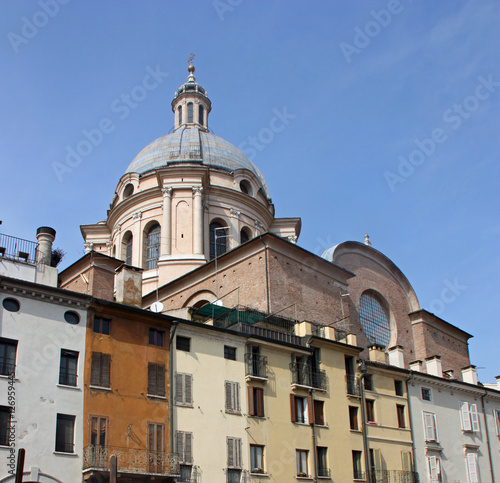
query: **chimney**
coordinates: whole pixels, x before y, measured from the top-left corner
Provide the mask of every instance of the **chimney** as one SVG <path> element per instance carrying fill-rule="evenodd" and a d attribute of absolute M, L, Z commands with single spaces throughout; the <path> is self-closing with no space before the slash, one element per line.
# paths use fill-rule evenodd
<path fill-rule="evenodd" d="M 478 381 L 477 380 L 477 375 L 476 366 L 472 365 L 471 365 L 461 369 L 462 375 L 462 380 L 467 383 L 477 385 Z"/>
<path fill-rule="evenodd" d="M 36 232 L 38 244 L 36 254 L 36 260 L 37 264 L 41 264 L 51 266 L 52 250 L 52 245 L 55 238 L 56 232 L 53 228 L 47 227 L 39 227 Z"/>
<path fill-rule="evenodd" d="M 369 360 L 373 362 L 386 363 L 386 358 L 383 346 L 377 344 L 373 344 L 373 345 L 369 347 Z"/>
<path fill-rule="evenodd" d="M 403 348 L 401 345 L 397 345 L 388 349 L 388 357 L 389 365 L 395 366 L 400 368 L 404 368 L 405 367 L 404 363 L 404 359 Z"/>
<path fill-rule="evenodd" d="M 142 269 L 123 264 L 115 270 L 115 296 L 116 302 L 140 307 L 142 302 Z"/>
<path fill-rule="evenodd" d="M 448 371 L 444 371 L 444 376 L 450 379 L 454 379 L 454 370 L 446 370 Z"/>
<path fill-rule="evenodd" d="M 417 360 L 409 363 L 409 368 L 411 371 L 418 372 L 423 372 L 423 363 L 421 360 Z"/>
<path fill-rule="evenodd" d="M 500 375 L 495 377 L 497 385 L 497 389 L 500 390 Z"/>
<path fill-rule="evenodd" d="M 441 360 L 441 356 L 436 355 L 425 359 L 426 361 L 426 368 L 427 374 L 434 375 L 434 376 L 443 377 Z"/>

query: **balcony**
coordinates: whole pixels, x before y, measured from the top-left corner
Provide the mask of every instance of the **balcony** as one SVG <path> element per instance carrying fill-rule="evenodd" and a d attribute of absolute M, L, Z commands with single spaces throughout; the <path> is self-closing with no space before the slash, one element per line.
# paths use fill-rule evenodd
<path fill-rule="evenodd" d="M 320 466 L 319 468 L 318 466 L 318 471 L 317 476 L 320 478 L 331 478 L 331 470 L 328 468 L 324 468 Z"/>
<path fill-rule="evenodd" d="M 0 234 L 0 259 L 2 258 L 34 264 L 36 260 L 36 255 L 37 243 L 32 241 L 27 240 L 7 235 Z"/>
<path fill-rule="evenodd" d="M 305 363 L 299 363 L 295 362 L 290 364 L 290 368 L 292 375 L 292 387 L 294 386 L 312 388 L 319 390 L 326 391 L 327 389 L 327 381 L 326 372 L 323 370 L 313 370 L 309 364 Z"/>
<path fill-rule="evenodd" d="M 418 473 L 409 471 L 393 470 L 373 470 L 372 468 L 371 472 L 370 483 L 419 483 L 419 477 Z"/>
<path fill-rule="evenodd" d="M 131 477 L 137 476 L 140 481 L 150 481 L 140 477 L 149 476 L 156 477 L 155 481 L 171 481 L 168 479 L 157 479 L 160 477 L 179 476 L 179 470 L 178 455 L 159 452 L 149 451 L 145 449 L 136 449 L 105 446 L 86 446 L 83 452 L 83 471 L 85 480 L 89 479 L 93 475 L 102 475 L 110 471 L 110 456 L 115 455 L 117 459 L 118 474 Z"/>
<path fill-rule="evenodd" d="M 246 378 L 249 380 L 253 379 L 260 380 L 268 380 L 267 371 L 267 357 L 256 354 L 250 353 L 245 353 L 246 371 Z"/>
<path fill-rule="evenodd" d="M 357 396 L 357 397 L 361 396 L 359 381 L 359 380 L 360 379 L 355 376 L 349 375 L 345 375 L 346 385 L 347 395 L 352 396 Z"/>

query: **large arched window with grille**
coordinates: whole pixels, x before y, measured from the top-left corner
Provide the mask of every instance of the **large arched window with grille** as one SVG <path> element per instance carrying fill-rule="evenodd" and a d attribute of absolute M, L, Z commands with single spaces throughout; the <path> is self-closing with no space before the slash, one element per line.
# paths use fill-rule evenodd
<path fill-rule="evenodd" d="M 189 123 L 193 123 L 194 121 L 194 110 L 193 103 L 188 103 L 187 106 L 187 122 Z"/>
<path fill-rule="evenodd" d="M 209 256 L 210 260 L 221 255 L 226 252 L 227 248 L 227 237 L 228 231 L 225 224 L 224 226 L 220 221 L 215 220 L 210 223 L 209 228 L 210 250 Z"/>
<path fill-rule="evenodd" d="M 204 109 L 202 105 L 199 105 L 199 111 L 198 115 L 199 117 L 199 124 L 204 125 Z"/>
<path fill-rule="evenodd" d="M 366 336 L 371 344 L 378 344 L 386 348 L 389 343 L 390 339 L 390 327 L 389 314 L 387 308 L 387 303 L 377 294 L 370 292 L 364 292 L 360 299 L 359 312 L 361 325 Z"/>
<path fill-rule="evenodd" d="M 157 264 L 160 253 L 161 229 L 159 224 L 155 224 L 151 226 L 147 232 L 146 239 L 146 270 L 154 269 L 157 268 Z"/>
<path fill-rule="evenodd" d="M 179 106 L 178 109 L 178 124 L 181 125 L 182 123 L 182 106 Z"/>

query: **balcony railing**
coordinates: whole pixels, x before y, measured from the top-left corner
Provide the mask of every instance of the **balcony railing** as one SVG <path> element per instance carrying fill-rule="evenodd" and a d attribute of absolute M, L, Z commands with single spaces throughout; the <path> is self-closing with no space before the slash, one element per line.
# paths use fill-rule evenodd
<path fill-rule="evenodd" d="M 328 468 L 323 468 L 319 467 L 318 470 L 318 477 L 331 477 L 331 470 Z"/>
<path fill-rule="evenodd" d="M 84 448 L 83 457 L 83 470 L 94 470 L 109 471 L 110 457 L 114 454 L 117 458 L 117 466 L 120 473 L 171 475 L 175 475 L 179 474 L 179 470 L 178 455 L 161 452 L 149 451 L 145 449 L 135 449 L 105 446 L 88 446 Z"/>
<path fill-rule="evenodd" d="M 347 394 L 353 396 L 360 396 L 359 378 L 355 376 L 350 375 L 346 375 L 345 377 Z"/>
<path fill-rule="evenodd" d="M 12 359 L 6 358 L 0 358 L 0 375 L 7 376 L 15 375 L 15 370 L 16 366 L 12 361 Z"/>
<path fill-rule="evenodd" d="M 245 353 L 246 369 L 246 375 L 248 376 L 262 378 L 267 378 L 267 357 L 256 354 L 250 353 Z"/>
<path fill-rule="evenodd" d="M 318 324 L 312 324 L 311 328 L 311 332 L 314 336 L 322 338 L 326 338 L 326 326 Z M 332 327 L 334 330 L 334 340 L 339 341 L 347 337 L 348 331 L 336 328 L 337 327 Z"/>
<path fill-rule="evenodd" d="M 27 240 L 7 235 L 0 234 L 0 258 L 6 258 L 19 261 L 22 261 L 34 264 L 36 260 L 36 255 L 37 243 L 32 241 Z"/>
<path fill-rule="evenodd" d="M 327 391 L 327 381 L 326 372 L 323 370 L 313 370 L 309 364 L 305 363 L 299 363 L 295 362 L 290 364 L 290 369 L 292 373 L 292 384 L 310 387 Z"/>
<path fill-rule="evenodd" d="M 61 385 L 77 387 L 77 374 L 64 372 L 60 372 L 59 377 L 59 384 Z"/>
<path fill-rule="evenodd" d="M 419 483 L 419 477 L 418 473 L 409 471 L 395 470 L 375 470 L 371 469 L 370 483 Z"/>

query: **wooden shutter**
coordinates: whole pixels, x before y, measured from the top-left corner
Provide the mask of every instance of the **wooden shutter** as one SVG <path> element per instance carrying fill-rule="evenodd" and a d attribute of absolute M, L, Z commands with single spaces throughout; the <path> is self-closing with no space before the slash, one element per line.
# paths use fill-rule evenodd
<path fill-rule="evenodd" d="M 496 427 L 496 432 L 499 437 L 500 435 L 500 411 L 496 410 L 494 410 L 494 414 Z"/>
<path fill-rule="evenodd" d="M 475 432 L 479 432 L 480 430 L 479 418 L 477 410 L 477 405 L 475 404 L 471 404 L 470 407 L 470 414 L 472 426 L 472 430 Z"/>
<path fill-rule="evenodd" d="M 96 417 L 91 417 L 91 422 L 90 427 L 91 425 L 91 431 L 90 444 L 93 445 L 97 445 L 99 440 L 98 437 L 98 418 Z"/>
<path fill-rule="evenodd" d="M 403 452 L 401 453 L 402 459 L 402 470 L 406 472 L 411 472 L 412 470 L 412 456 L 411 452 Z"/>
<path fill-rule="evenodd" d="M 154 364 L 148 364 L 148 386 L 147 393 L 151 395 L 153 395 L 157 394 L 156 375 L 156 369 L 158 367 Z"/>
<path fill-rule="evenodd" d="M 190 374 L 185 374 L 184 377 L 184 390 L 185 388 L 184 397 L 184 402 L 189 405 L 193 405 L 193 401 L 192 380 L 192 375 Z"/>
<path fill-rule="evenodd" d="M 436 439 L 435 427 L 434 422 L 435 422 L 434 418 L 434 414 L 430 413 L 424 413 L 425 437 L 426 436 L 426 441 L 435 441 Z"/>
<path fill-rule="evenodd" d="M 247 391 L 248 389 L 248 414 L 253 416 L 257 415 L 256 414 L 254 406 L 254 389 L 252 386 L 248 386 Z"/>
<path fill-rule="evenodd" d="M 477 483 L 479 482 L 477 469 L 477 463 L 476 454 L 474 453 L 467 453 L 467 463 L 469 478 L 469 483 Z"/>
<path fill-rule="evenodd" d="M 440 471 L 439 464 L 439 460 L 436 456 L 432 456 L 430 457 L 429 458 L 429 467 L 430 477 L 432 481 L 437 480 L 439 477 Z"/>
<path fill-rule="evenodd" d="M 467 402 L 461 402 L 460 404 L 461 424 L 462 430 L 466 431 L 470 431 L 472 429 L 471 424 L 469 410 L 469 406 Z"/>
<path fill-rule="evenodd" d="M 176 449 L 178 456 L 179 454 L 180 463 L 185 463 L 185 452 L 184 439 L 185 433 L 180 431 L 177 431 L 176 436 Z"/>
<path fill-rule="evenodd" d="M 293 394 L 290 394 L 290 398 L 291 414 L 291 421 L 293 422 L 297 422 L 297 410 L 296 406 L 295 397 Z"/>
<path fill-rule="evenodd" d="M 260 417 L 264 417 L 264 406 L 263 393 L 263 389 L 261 388 L 254 388 L 255 393 L 256 397 L 256 415 Z"/>
<path fill-rule="evenodd" d="M 238 383 L 233 383 L 234 391 L 234 410 L 240 412 L 241 412 L 240 397 L 240 384 Z"/>
<path fill-rule="evenodd" d="M 314 420 L 315 424 L 320 425 L 325 425 L 324 418 L 324 411 L 323 413 L 324 407 L 323 403 L 324 402 L 315 400 L 314 403 Z"/>
<path fill-rule="evenodd" d="M 235 464 L 234 459 L 234 447 L 235 443 L 234 438 L 227 437 L 227 464 L 229 468 L 233 468 Z"/>
<path fill-rule="evenodd" d="M 233 408 L 232 407 L 232 386 L 231 382 L 227 381 L 225 381 L 225 409 L 230 412 Z"/>
<path fill-rule="evenodd" d="M 180 404 L 184 403 L 184 386 L 183 382 L 184 382 L 183 374 L 176 373 L 175 376 L 175 399 L 176 403 Z"/>
<path fill-rule="evenodd" d="M 99 353 L 94 352 L 92 353 L 91 368 L 91 379 L 90 384 L 95 386 L 99 386 L 100 385 L 101 363 L 101 354 Z"/>
<path fill-rule="evenodd" d="M 380 449 L 374 449 L 373 452 L 374 460 L 374 464 L 376 472 L 381 472 L 379 473 L 381 476 L 382 468 L 382 458 Z"/>
<path fill-rule="evenodd" d="M 237 467 L 240 468 L 241 468 L 242 464 L 241 462 L 241 458 L 242 442 L 241 438 L 236 438 L 235 441 L 235 462 Z"/>
<path fill-rule="evenodd" d="M 165 367 L 161 365 L 157 365 L 156 368 L 156 374 L 157 378 L 156 382 L 157 390 L 157 395 L 161 396 L 165 396 Z"/>
<path fill-rule="evenodd" d="M 188 432 L 186 432 L 185 434 L 184 432 L 185 438 L 184 444 L 185 452 L 185 463 L 190 464 L 191 464 L 193 460 L 192 453 L 192 437 L 193 437 L 192 433 Z"/>
<path fill-rule="evenodd" d="M 314 422 L 314 409 L 313 400 L 312 396 L 308 396 L 307 399 L 307 406 L 308 422 L 309 424 L 313 424 Z"/>
<path fill-rule="evenodd" d="M 102 387 L 110 387 L 110 355 L 108 354 L 102 354 L 101 366 L 102 370 Z"/>

